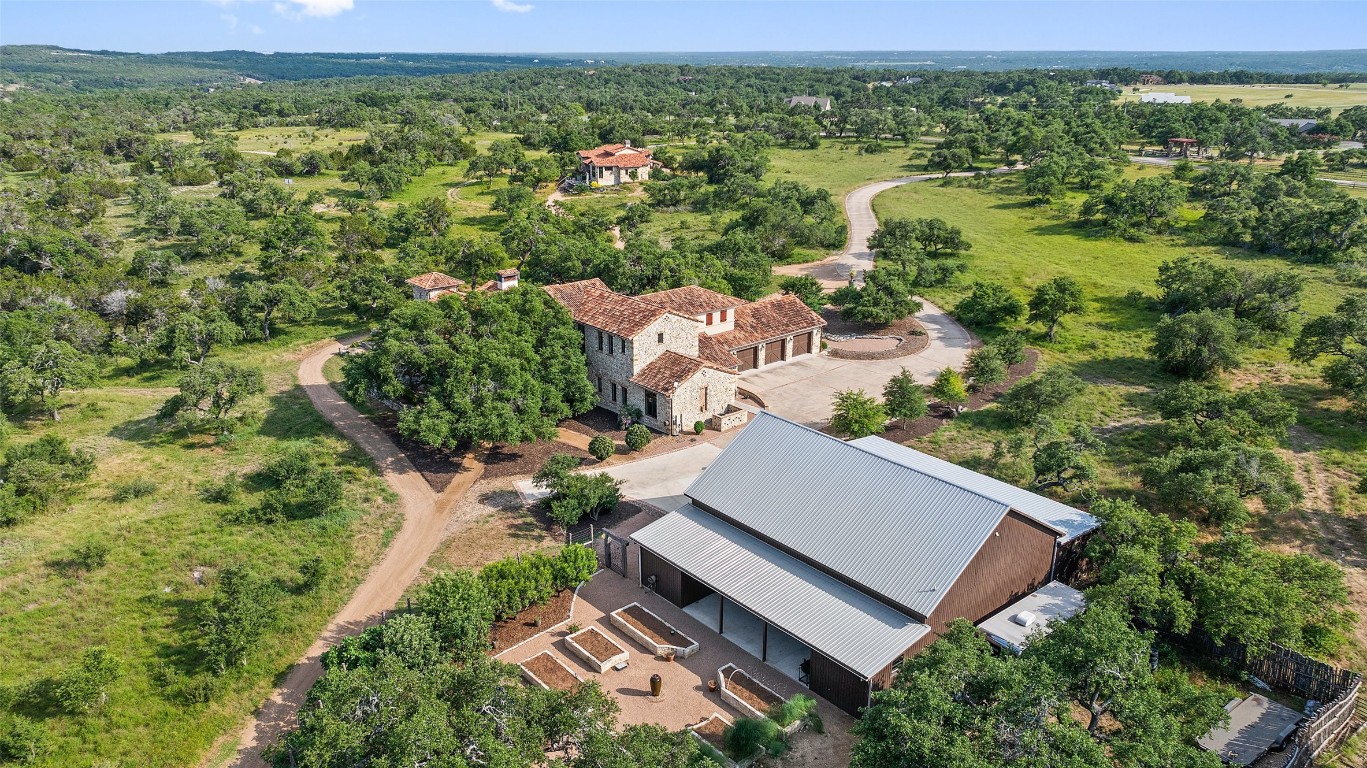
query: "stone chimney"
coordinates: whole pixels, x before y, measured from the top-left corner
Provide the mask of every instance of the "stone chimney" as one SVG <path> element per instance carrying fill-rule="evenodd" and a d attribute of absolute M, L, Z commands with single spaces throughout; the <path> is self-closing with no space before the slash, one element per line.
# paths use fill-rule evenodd
<path fill-rule="evenodd" d="M 519 281 L 520 273 L 517 268 L 503 269 L 496 273 L 496 288 L 500 291 L 505 291 L 517 287 Z"/>

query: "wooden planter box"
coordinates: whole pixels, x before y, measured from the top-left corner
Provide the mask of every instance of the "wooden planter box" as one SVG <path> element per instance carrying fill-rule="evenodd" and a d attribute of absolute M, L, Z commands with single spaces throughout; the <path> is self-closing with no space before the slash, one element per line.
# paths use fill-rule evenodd
<path fill-rule="evenodd" d="M 600 674 L 605 673 L 614 666 L 628 662 L 629 653 L 607 635 L 595 627 L 588 627 L 566 637 L 565 642 L 572 651 Z M 606 658 L 598 658 L 602 654 Z"/>
<path fill-rule="evenodd" d="M 521 673 L 522 678 L 530 684 L 545 689 L 554 689 L 569 690 L 558 686 L 554 686 L 544 680 L 533 671 L 532 666 L 539 666 L 536 661 L 541 660 L 541 664 L 553 664 L 578 683 L 583 681 L 581 677 L 548 651 L 543 652 L 520 663 Z"/>
<path fill-rule="evenodd" d="M 686 658 L 699 650 L 699 644 L 638 603 L 633 603 L 610 613 L 611 623 L 648 651 L 657 656 L 662 656 L 671 651 L 679 658 Z M 628 613 L 635 614 L 649 624 L 656 624 L 661 630 L 656 632 L 647 627 L 643 629 L 635 625 L 628 617 Z"/>

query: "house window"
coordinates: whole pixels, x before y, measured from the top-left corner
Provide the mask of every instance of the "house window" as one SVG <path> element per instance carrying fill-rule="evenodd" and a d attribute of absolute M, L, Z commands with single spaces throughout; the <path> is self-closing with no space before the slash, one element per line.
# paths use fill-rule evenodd
<path fill-rule="evenodd" d="M 607 339 L 607 353 L 610 355 L 614 355 L 614 336 L 609 335 Z"/>
<path fill-rule="evenodd" d="M 710 326 L 713 325 L 713 313 L 710 312 L 706 314 L 706 325 Z"/>
<path fill-rule="evenodd" d="M 705 384 L 700 390 L 700 410 L 706 412 L 708 409 L 708 388 Z"/>
<path fill-rule="evenodd" d="M 618 388 L 615 382 L 611 386 L 611 399 L 613 403 L 616 403 L 618 399 Z"/>
<path fill-rule="evenodd" d="M 665 334 L 662 332 L 657 333 L 657 344 L 664 344 L 665 340 Z"/>
<path fill-rule="evenodd" d="M 626 342 L 625 338 L 619 338 L 619 351 L 626 355 Z"/>
<path fill-rule="evenodd" d="M 651 392 L 645 392 L 645 415 L 654 419 L 657 415 L 657 402 L 655 393 Z"/>
<path fill-rule="evenodd" d="M 597 376 L 596 383 L 597 392 L 600 396 L 603 392 L 603 381 L 601 376 Z"/>
<path fill-rule="evenodd" d="M 597 347 L 599 352 L 603 351 L 604 345 L 604 334 L 600 329 L 597 333 Z"/>
<path fill-rule="evenodd" d="M 724 323 L 727 322 L 728 316 L 728 310 L 723 308 L 720 312 L 720 322 Z"/>

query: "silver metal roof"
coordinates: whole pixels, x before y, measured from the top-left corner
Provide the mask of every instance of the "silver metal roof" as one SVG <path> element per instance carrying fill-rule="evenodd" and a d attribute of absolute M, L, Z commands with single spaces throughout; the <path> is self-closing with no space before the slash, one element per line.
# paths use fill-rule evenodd
<path fill-rule="evenodd" d="M 1062 503 L 899 444 L 875 436 L 853 440 L 850 444 L 884 457 L 916 471 L 934 476 L 994 499 L 1060 533 L 1060 542 L 1066 542 L 1099 526 L 1098 520 L 1087 513 Z"/>
<path fill-rule="evenodd" d="M 1005 647 L 1019 653 L 1031 639 L 1048 633 L 1050 624 L 1070 618 L 1083 610 L 1086 606 L 1085 596 L 1080 592 L 1057 581 L 1052 581 L 1039 589 L 1014 603 L 980 623 L 977 627 Z M 1028 611 L 1035 616 L 1033 624 L 1028 627 L 1016 623 L 1012 618 L 1023 611 Z"/>
<path fill-rule="evenodd" d="M 908 467 L 872 451 L 761 411 L 685 492 L 689 497 L 790 550 L 922 616 L 929 616 L 1009 509 L 1006 503 Z"/>
<path fill-rule="evenodd" d="M 688 504 L 635 532 L 631 538 L 776 627 L 867 679 L 880 672 L 929 631 L 928 627 L 762 541 L 693 506 Z"/>

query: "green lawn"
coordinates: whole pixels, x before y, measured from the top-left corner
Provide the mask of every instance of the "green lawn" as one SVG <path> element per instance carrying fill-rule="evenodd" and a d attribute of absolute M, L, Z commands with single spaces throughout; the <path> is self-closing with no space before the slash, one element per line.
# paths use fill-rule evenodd
<path fill-rule="evenodd" d="M 267 695 L 276 676 L 301 656 L 352 591 L 399 523 L 394 497 L 375 474 L 369 460 L 320 418 L 294 380 L 299 348 L 340 328 L 337 317 L 319 323 L 290 329 L 268 345 L 249 345 L 225 352 L 222 358 L 264 366 L 268 393 L 249 405 L 257 418 L 230 443 L 170 432 L 152 418 L 177 375 L 173 372 L 137 373 L 114 366 L 102 387 L 64 396 L 60 423 L 33 414 L 21 419 L 11 439 L 22 442 L 53 431 L 98 456 L 95 475 L 66 508 L 6 530 L 0 540 L 0 689 L 16 690 L 56 678 L 89 645 L 106 644 L 123 664 L 106 708 L 85 718 L 31 708 L 27 713 L 44 719 L 56 747 L 40 766 L 104 765 L 193 766 L 218 737 L 235 730 Z M 286 587 L 280 624 L 245 668 L 227 675 L 211 704 L 190 704 L 167 693 L 162 669 L 197 672 L 197 604 L 210 593 L 191 576 L 201 567 L 211 581 L 217 568 L 243 561 Z M 314 520 L 274 525 L 229 525 L 220 519 L 226 509 L 255 503 L 253 471 L 284 442 L 304 438 L 316 438 L 346 478 L 345 512 Z M 207 503 L 196 493 L 200 482 L 232 473 L 244 477 L 249 491 L 237 506 Z M 74 547 L 96 538 L 113 547 L 107 565 L 86 574 L 72 569 L 67 561 Z M 314 556 L 323 558 L 329 574 L 319 591 L 303 594 L 290 593 L 301 563 Z M 114 486 L 133 479 L 151 480 L 157 487 L 151 495 L 124 503 L 113 499 Z"/>
<path fill-rule="evenodd" d="M 1152 388 L 1173 381 L 1156 367 L 1145 352 L 1160 314 L 1152 303 L 1159 264 L 1188 253 L 1237 262 L 1255 270 L 1287 269 L 1289 262 L 1244 251 L 1196 244 L 1179 237 L 1154 237 L 1139 243 L 1088 234 L 1049 207 L 1036 207 L 1017 191 L 1018 181 L 1002 178 L 987 190 L 974 190 L 960 183 L 925 182 L 896 188 L 874 199 L 878 216 L 938 217 L 962 229 L 974 246 L 967 256 L 968 272 L 955 285 L 926 290 L 927 298 L 948 309 L 969 293 L 973 280 L 997 281 L 1012 287 L 1024 299 L 1036 285 L 1061 274 L 1080 281 L 1088 299 L 1085 313 L 1068 319 L 1056 342 L 1049 343 L 1032 327 L 1032 344 L 1042 349 L 1043 363 L 1065 365 L 1095 384 L 1081 414 L 1096 424 L 1117 429 L 1109 471 L 1102 483 L 1116 489 L 1133 489 L 1137 484 L 1129 465 L 1145 455 L 1144 443 L 1127 443 L 1127 426 L 1146 413 Z M 1301 408 L 1300 420 L 1323 440 L 1320 456 L 1332 466 L 1367 475 L 1367 438 L 1342 417 L 1342 403 L 1330 399 L 1314 368 L 1288 362 L 1289 340 L 1268 349 L 1250 351 L 1245 367 L 1235 378 L 1241 383 L 1275 380 Z M 922 443 L 938 454 L 959 458 L 984 454 L 991 441 L 1007 435 L 988 411 L 966 415 L 961 422 L 940 431 Z M 1310 278 L 1303 307 L 1311 316 L 1329 312 L 1350 289 L 1335 280 L 1331 269 L 1307 265 L 1294 266 Z M 1133 176 L 1163 172 L 1148 168 L 1135 168 Z"/>
<path fill-rule="evenodd" d="M 811 187 L 828 189 L 838 200 L 857 187 L 876 181 L 929 173 L 925 166 L 927 156 L 937 143 L 934 138 L 914 142 L 909 148 L 898 141 L 885 142 L 886 151 L 874 154 L 863 154 L 858 151 L 862 143 L 853 139 L 824 139 L 818 149 L 776 148 L 769 150 L 770 164 L 764 181 L 788 180 L 797 181 Z M 985 158 L 978 167 L 985 170 L 996 166 L 995 159 Z"/>
<path fill-rule="evenodd" d="M 256 128 L 230 132 L 237 140 L 238 151 L 254 154 L 273 154 L 280 149 L 289 148 L 297 153 L 311 150 L 328 151 L 359 143 L 365 140 L 368 134 L 365 130 L 358 128 L 332 129 L 311 126 L 284 126 L 276 127 Z M 188 131 L 166 133 L 160 136 L 182 143 L 191 143 L 198 140 Z"/>
<path fill-rule="evenodd" d="M 1324 86 L 1305 84 L 1208 85 L 1166 85 L 1141 88 L 1137 93 L 1126 87 L 1121 99 L 1128 101 L 1138 101 L 1142 93 L 1147 91 L 1166 92 L 1189 96 L 1196 102 L 1230 101 L 1234 99 L 1241 99 L 1244 105 L 1250 107 L 1266 106 L 1277 103 L 1285 103 L 1290 106 L 1329 107 L 1335 115 L 1349 107 L 1367 104 L 1367 83 L 1352 83 L 1349 88 L 1340 88 L 1336 85 Z"/>

